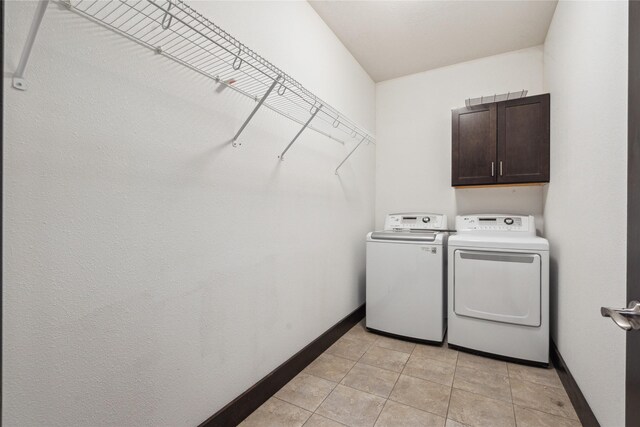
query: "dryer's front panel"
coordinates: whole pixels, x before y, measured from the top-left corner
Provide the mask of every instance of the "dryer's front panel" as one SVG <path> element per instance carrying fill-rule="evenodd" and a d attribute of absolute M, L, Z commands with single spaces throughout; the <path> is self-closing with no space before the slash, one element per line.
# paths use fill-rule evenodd
<path fill-rule="evenodd" d="M 508 252 L 464 250 L 459 248 L 454 254 L 454 291 L 453 306 L 455 314 L 506 323 L 531 326 L 540 326 L 541 314 L 541 260 L 539 254 Z"/>

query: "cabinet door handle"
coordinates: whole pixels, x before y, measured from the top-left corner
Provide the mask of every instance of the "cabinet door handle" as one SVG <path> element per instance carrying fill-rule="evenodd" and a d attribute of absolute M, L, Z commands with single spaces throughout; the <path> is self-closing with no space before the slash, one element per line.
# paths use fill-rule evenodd
<path fill-rule="evenodd" d="M 503 161 L 500 161 L 499 164 L 499 170 L 500 176 L 503 176 Z"/>
<path fill-rule="evenodd" d="M 495 162 L 492 161 L 491 164 L 491 175 L 492 177 L 495 176 Z"/>

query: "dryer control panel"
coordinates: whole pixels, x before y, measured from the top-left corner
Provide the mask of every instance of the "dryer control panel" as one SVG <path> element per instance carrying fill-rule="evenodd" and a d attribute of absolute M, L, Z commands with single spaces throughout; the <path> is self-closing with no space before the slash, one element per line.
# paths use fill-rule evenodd
<path fill-rule="evenodd" d="M 442 214 L 420 213 L 399 213 L 397 214 L 390 214 L 386 217 L 384 229 L 389 230 L 447 230 L 447 216 Z"/>
<path fill-rule="evenodd" d="M 464 215 L 456 217 L 456 228 L 458 232 L 468 232 L 472 231 L 493 232 L 497 231 L 504 232 L 521 232 L 535 235 L 535 224 L 533 215 L 507 215 L 481 214 L 479 215 Z"/>

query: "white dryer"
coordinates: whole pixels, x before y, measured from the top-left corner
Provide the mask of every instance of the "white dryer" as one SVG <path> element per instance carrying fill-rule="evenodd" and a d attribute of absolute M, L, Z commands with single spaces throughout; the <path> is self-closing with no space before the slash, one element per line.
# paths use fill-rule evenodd
<path fill-rule="evenodd" d="M 448 243 L 449 272 L 448 287 L 448 342 L 450 346 L 546 365 L 549 357 L 549 246 L 547 240 L 536 236 L 534 217 L 515 215 L 483 215 L 460 215 L 456 219 L 457 234 L 450 237 Z"/>
<path fill-rule="evenodd" d="M 366 259 L 366 325 L 369 330 L 387 335 L 424 342 L 439 343 L 443 341 L 446 328 L 445 316 L 446 310 L 446 274 L 445 263 L 446 257 L 447 221 L 446 215 L 422 213 L 389 214 L 386 219 L 384 231 L 378 231 L 367 234 Z"/>

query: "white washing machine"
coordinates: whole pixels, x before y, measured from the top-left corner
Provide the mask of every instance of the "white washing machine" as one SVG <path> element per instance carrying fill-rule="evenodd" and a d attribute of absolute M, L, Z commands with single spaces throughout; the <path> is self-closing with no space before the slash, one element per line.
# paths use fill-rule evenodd
<path fill-rule="evenodd" d="M 386 219 L 384 231 L 371 232 L 367 235 L 366 252 L 366 325 L 369 330 L 391 336 L 429 343 L 439 343 L 443 341 L 446 328 L 445 316 L 446 310 L 446 272 L 445 265 L 446 257 L 447 221 L 446 215 L 422 213 L 389 214 Z"/>
<path fill-rule="evenodd" d="M 457 234 L 450 237 L 448 241 L 449 276 L 448 285 L 448 344 L 452 346 L 543 365 L 548 364 L 549 352 L 549 246 L 547 240 L 536 236 L 534 217 L 514 215 L 483 215 L 460 215 L 456 219 Z"/>

